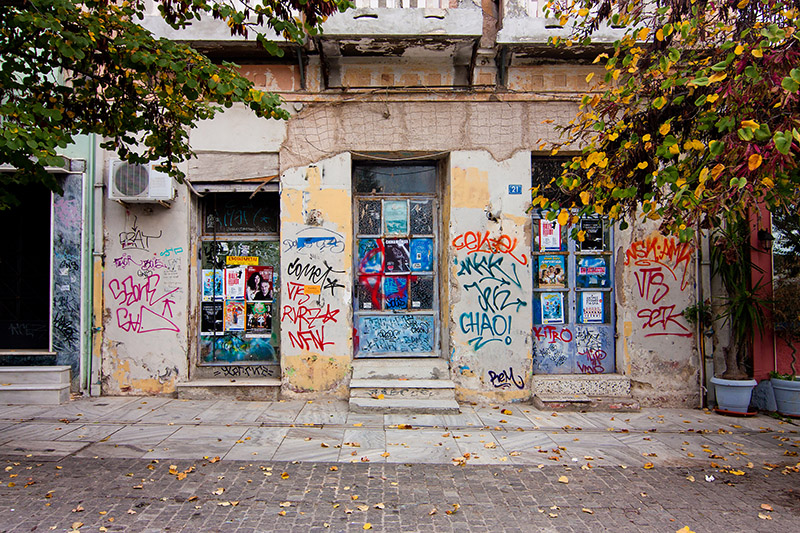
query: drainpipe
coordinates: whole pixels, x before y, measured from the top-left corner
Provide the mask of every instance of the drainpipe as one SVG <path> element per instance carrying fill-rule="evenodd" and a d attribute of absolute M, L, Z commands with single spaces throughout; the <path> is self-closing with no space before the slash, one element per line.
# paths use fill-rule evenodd
<path fill-rule="evenodd" d="M 103 284 L 104 250 L 103 246 L 104 238 L 104 181 L 101 175 L 99 179 L 94 179 L 91 193 L 93 205 L 93 240 L 91 250 L 91 263 L 92 267 L 91 278 L 92 287 L 91 330 L 92 338 L 90 360 L 90 396 L 100 396 L 100 369 L 102 342 L 104 297 Z M 98 168 L 103 168 L 97 162 L 96 139 L 93 139 L 92 152 L 92 164 L 93 174 L 96 178 Z"/>
<path fill-rule="evenodd" d="M 83 190 L 83 211 L 84 215 L 83 230 L 82 288 L 81 305 L 82 338 L 81 343 L 82 348 L 81 359 L 81 379 L 80 388 L 91 396 L 92 348 L 92 306 L 94 290 L 92 279 L 92 256 L 94 237 L 94 187 L 96 167 L 95 156 L 95 134 L 89 134 L 89 150 Z"/>
<path fill-rule="evenodd" d="M 699 403 L 699 408 L 703 408 L 707 406 L 706 392 L 705 351 L 705 334 L 703 321 L 699 319 L 696 323 L 696 335 L 698 347 L 699 359 L 699 389 L 700 394 Z M 702 236 L 698 222 L 696 226 L 695 234 L 697 246 L 695 256 L 695 277 L 696 281 L 695 285 L 696 289 L 695 300 L 696 305 L 700 305 L 704 303 L 702 263 Z"/>

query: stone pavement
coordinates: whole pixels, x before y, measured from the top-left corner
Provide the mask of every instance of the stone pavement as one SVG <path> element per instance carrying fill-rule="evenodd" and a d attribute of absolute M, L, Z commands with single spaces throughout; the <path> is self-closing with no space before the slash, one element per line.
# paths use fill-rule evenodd
<path fill-rule="evenodd" d="M 60 406 L 0 406 L 0 531 L 68 531 L 75 523 L 80 531 L 363 531 L 365 526 L 382 531 L 677 531 L 686 525 L 693 531 L 800 531 L 800 470 L 798 425 L 768 417 L 732 418 L 698 410 L 648 409 L 635 413 L 551 413 L 522 404 L 487 407 L 462 406 L 461 415 L 385 415 L 348 413 L 347 402 L 322 400 L 273 402 L 187 401 L 164 398 L 103 397 L 75 400 Z"/>

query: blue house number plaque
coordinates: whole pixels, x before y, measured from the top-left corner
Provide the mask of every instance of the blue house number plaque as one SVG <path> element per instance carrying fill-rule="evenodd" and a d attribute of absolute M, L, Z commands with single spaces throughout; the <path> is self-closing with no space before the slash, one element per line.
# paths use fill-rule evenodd
<path fill-rule="evenodd" d="M 520 184 L 509 184 L 508 187 L 508 194 L 511 195 L 521 195 L 522 193 L 522 185 Z"/>

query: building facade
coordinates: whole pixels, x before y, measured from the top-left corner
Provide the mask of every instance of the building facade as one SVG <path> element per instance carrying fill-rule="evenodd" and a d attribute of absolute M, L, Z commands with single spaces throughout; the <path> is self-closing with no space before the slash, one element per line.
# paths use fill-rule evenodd
<path fill-rule="evenodd" d="M 368 401 L 438 398 L 437 386 L 462 401 L 525 401 L 535 396 L 548 404 L 592 397 L 626 399 L 645 405 L 696 406 L 700 397 L 700 365 L 693 328 L 680 313 L 696 299 L 695 283 L 700 267 L 693 246 L 659 234 L 655 223 L 641 222 L 622 232 L 606 218 L 580 220 L 588 239 L 573 241 L 569 230 L 531 210 L 531 187 L 549 181 L 561 161 L 542 147 L 557 138 L 552 125 L 572 119 L 598 50 L 554 54 L 546 39 L 565 31 L 542 15 L 535 2 L 428 1 L 428 5 L 397 6 L 381 1 L 330 17 L 322 34 L 303 46 L 281 43 L 286 53 L 278 60 L 259 50 L 253 40 L 231 39 L 226 28 L 203 20 L 187 33 L 173 33 L 153 15 L 143 23 L 159 35 L 188 40 L 214 57 L 235 61 L 258 88 L 280 93 L 293 117 L 286 122 L 259 119 L 236 107 L 190 132 L 197 158 L 185 167 L 189 186 L 177 186 L 172 201 L 139 202 L 126 186 L 131 179 L 109 153 L 103 160 L 106 182 L 102 197 L 101 291 L 93 295 L 97 322 L 92 389 L 103 394 L 232 394 L 236 397 L 363 397 Z M 610 29 L 600 35 L 600 42 L 615 38 Z"/>

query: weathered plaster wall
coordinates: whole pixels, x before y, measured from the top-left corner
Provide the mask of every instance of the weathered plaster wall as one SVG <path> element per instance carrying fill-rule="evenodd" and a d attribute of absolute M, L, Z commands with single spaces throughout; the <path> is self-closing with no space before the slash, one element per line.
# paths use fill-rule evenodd
<path fill-rule="evenodd" d="M 692 327 L 680 313 L 694 302 L 695 255 L 693 245 L 657 233 L 657 224 L 640 222 L 631 230 L 617 232 L 616 249 L 616 286 L 618 342 L 617 347 L 617 367 L 619 372 L 629 376 L 632 382 L 632 394 L 644 405 L 681 405 L 692 407 L 697 405 L 699 396 L 697 351 Z"/>
<path fill-rule="evenodd" d="M 107 200 L 105 204 L 105 247 L 102 364 L 102 394 L 157 394 L 174 392 L 176 382 L 187 377 L 187 345 L 189 277 L 194 271 L 188 236 L 188 189 L 178 186 L 178 196 L 169 209 L 156 204 L 130 204 L 126 206 Z"/>
<path fill-rule="evenodd" d="M 531 161 L 529 152 L 519 152 L 507 160 L 496 162 L 487 152 L 469 152 L 455 151 L 450 155 L 450 217 L 447 235 L 448 291 L 450 323 L 449 347 L 452 376 L 457 385 L 458 398 L 465 400 L 519 400 L 530 396 L 531 342 L 532 311 L 530 303 L 532 284 L 530 247 L 531 237 L 531 223 L 526 211 L 530 200 L 528 192 L 531 185 Z"/>
<path fill-rule="evenodd" d="M 353 236 L 350 153 L 341 155 L 286 172 L 281 176 L 281 344 L 282 392 L 290 396 L 302 393 L 331 393 L 344 398 L 347 394 L 347 382 L 353 350 L 352 333 L 352 268 Z"/>
<path fill-rule="evenodd" d="M 83 204 L 82 198 L 83 188 L 83 174 L 70 174 L 59 180 L 63 190 L 63 195 L 53 195 L 53 306 L 53 321 L 52 325 L 53 337 L 53 349 L 56 353 L 56 365 L 71 365 L 71 390 L 79 391 L 80 375 L 82 272 L 82 256 Z"/>

